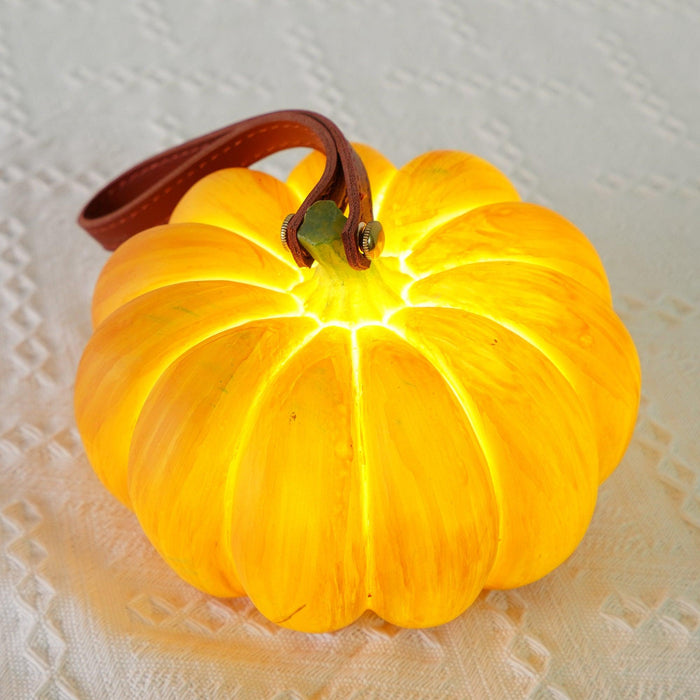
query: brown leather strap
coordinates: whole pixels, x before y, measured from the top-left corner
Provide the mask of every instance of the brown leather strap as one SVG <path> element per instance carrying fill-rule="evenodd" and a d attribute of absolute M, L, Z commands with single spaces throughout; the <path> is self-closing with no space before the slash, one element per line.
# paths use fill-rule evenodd
<path fill-rule="evenodd" d="M 147 228 L 167 222 L 178 201 L 195 182 L 213 171 L 228 167 L 246 167 L 271 154 L 288 148 L 309 147 L 320 151 L 326 155 L 326 165 L 322 176 L 288 224 L 287 243 L 298 266 L 310 267 L 314 258 L 298 243 L 297 232 L 309 207 L 318 200 L 332 200 L 342 209 L 348 205 L 348 220 L 342 234 L 347 262 L 355 269 L 366 269 L 371 262 L 359 251 L 357 240 L 359 223 L 372 221 L 372 201 L 368 177 L 360 158 L 335 124 L 321 114 L 300 110 L 285 110 L 253 117 L 210 133 L 165 151 L 135 166 L 115 179 L 94 196 L 81 212 L 78 224 L 109 250 L 113 250 L 131 236 Z"/>

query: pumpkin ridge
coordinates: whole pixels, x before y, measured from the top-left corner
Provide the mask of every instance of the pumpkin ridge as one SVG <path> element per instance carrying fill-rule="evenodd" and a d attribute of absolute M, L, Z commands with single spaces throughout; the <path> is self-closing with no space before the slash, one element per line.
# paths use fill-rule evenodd
<path fill-rule="evenodd" d="M 221 283 L 222 287 L 239 286 L 249 287 L 261 290 L 282 296 L 288 296 L 301 307 L 298 297 L 289 290 L 281 288 L 276 288 L 251 282 L 237 280 L 217 277 L 218 278 L 204 278 L 190 279 L 183 281 L 176 281 L 156 287 L 130 299 L 116 307 L 94 325 L 93 332 L 109 320 L 112 315 L 127 307 L 135 301 L 146 298 L 150 295 L 159 291 L 175 287 L 185 287 L 185 285 L 195 285 L 205 283 Z M 249 321 L 259 320 L 265 316 L 259 318 L 255 317 L 250 318 Z M 296 310 L 292 315 L 301 313 Z"/>
<path fill-rule="evenodd" d="M 585 285 L 570 277 L 532 265 L 512 265 L 511 269 L 519 272 L 509 278 L 505 273 L 510 263 L 490 266 L 505 268 L 492 277 L 489 263 L 469 266 L 473 269 L 459 276 L 458 269 L 445 273 L 444 282 L 449 282 L 449 298 L 444 305 L 473 312 L 495 321 L 534 345 L 559 369 L 581 400 L 593 422 L 597 437 L 600 483 L 608 476 L 619 462 L 631 436 L 635 411 L 631 409 L 633 396 L 638 398 L 639 384 L 639 365 L 633 342 L 613 308 Z M 454 285 L 469 286 L 471 278 L 482 295 L 492 287 L 501 286 L 501 290 L 493 297 L 507 299 L 503 305 L 510 310 L 499 314 L 499 306 L 475 300 L 474 304 Z M 433 302 L 431 296 L 442 297 L 440 276 L 436 275 L 431 281 L 423 280 L 426 289 L 413 288 L 411 297 L 420 303 L 420 293 L 427 304 L 442 305 L 444 300 Z M 538 320 L 537 307 L 531 307 L 522 314 L 513 297 L 521 285 L 528 303 L 541 304 L 542 326 Z M 620 420 L 610 420 L 610 412 L 615 406 Z M 535 285 L 536 293 L 528 288 L 529 283 Z M 609 356 L 609 362 L 602 362 L 602 355 Z M 545 302 L 550 297 L 554 303 Z"/>
<path fill-rule="evenodd" d="M 130 306 L 148 299 L 151 295 L 155 295 L 163 290 L 192 285 L 221 283 L 222 293 L 233 287 L 247 287 L 256 288 L 272 294 L 290 298 L 299 305 L 299 301 L 296 296 L 288 292 L 252 284 L 224 279 L 204 279 L 202 280 L 189 280 L 185 282 L 177 282 L 153 289 L 128 301 L 124 304 L 116 308 L 94 329 L 93 333 L 110 321 L 113 316 L 118 313 L 127 313 Z M 301 316 L 300 307 L 287 313 L 275 313 L 271 315 L 252 315 L 242 320 L 238 320 L 230 325 L 221 326 L 214 331 L 198 340 L 194 345 L 184 348 L 180 356 L 197 345 L 225 331 L 256 321 L 281 317 L 294 317 Z"/>
<path fill-rule="evenodd" d="M 463 210 L 457 210 L 448 214 L 431 219 L 426 225 L 424 233 L 418 238 L 412 241 L 410 248 L 400 253 L 399 256 L 401 259 L 405 259 L 412 253 L 414 249 L 422 243 L 437 230 L 451 223 L 474 210 L 476 208 L 467 208 Z"/>
<path fill-rule="evenodd" d="M 470 211 L 489 203 L 509 201 L 519 201 L 520 197 L 507 176 L 490 163 L 476 155 L 450 149 L 439 149 L 420 154 L 399 168 L 390 185 L 386 190 L 382 216 L 387 234 L 386 248 L 387 254 L 401 254 L 417 245 L 436 228 Z M 406 208 L 408 202 L 420 202 L 420 212 L 414 204 Z"/>
<path fill-rule="evenodd" d="M 376 573 L 376 558 L 373 545 L 373 541 L 370 536 L 371 526 L 369 514 L 369 490 L 368 465 L 365 446 L 365 439 L 362 416 L 362 386 L 360 368 L 360 349 L 356 328 L 350 330 L 351 338 L 352 380 L 353 409 L 355 433 L 353 443 L 358 455 L 358 461 L 361 485 L 362 532 L 365 555 L 365 581 L 366 609 L 374 609 L 371 603 L 372 586 Z"/>
<path fill-rule="evenodd" d="M 298 268 L 293 271 L 255 243 L 231 231 L 207 224 L 183 223 L 153 227 L 127 240 L 106 263 L 97 281 L 92 304 L 92 318 L 94 327 L 117 307 L 154 289 L 190 281 L 225 280 L 268 288 L 280 292 L 287 292 L 304 277 Z"/>
<path fill-rule="evenodd" d="M 258 240 L 253 238 L 244 232 L 228 228 L 217 224 L 194 221 L 179 221 L 179 222 L 157 225 L 139 233 L 138 235 L 126 240 L 119 248 L 120 254 L 126 254 L 127 250 L 132 255 L 130 248 L 135 246 L 147 236 L 155 236 L 159 230 L 169 231 L 180 228 L 184 229 L 193 226 L 216 229 L 224 232 L 228 235 L 234 236 L 242 240 L 280 262 L 297 273 L 300 272 L 299 268 L 281 251 Z M 113 256 L 117 254 L 116 250 Z"/>
<path fill-rule="evenodd" d="M 263 198 L 268 200 L 265 206 L 269 206 L 269 200 L 279 203 L 279 199 L 284 191 L 288 196 L 287 208 L 291 211 L 296 211 L 301 202 L 297 193 L 285 182 L 272 175 L 255 168 L 229 167 L 211 173 L 195 183 L 180 201 L 171 215 L 169 223 L 202 223 L 224 229 L 238 235 L 269 253 L 295 271 L 299 269 L 282 248 L 265 241 L 263 231 L 250 224 L 250 231 L 236 230 L 225 225 L 211 222 L 211 215 L 218 219 L 225 219 L 227 215 L 226 208 L 221 209 L 221 201 L 217 201 L 216 195 L 222 191 L 231 191 L 232 179 L 239 189 L 244 189 L 252 186 L 251 191 L 245 192 L 245 197 L 257 197 L 262 193 Z M 205 220 L 190 220 L 185 212 L 197 211 L 201 205 L 201 200 L 207 198 L 215 202 Z M 246 226 L 248 222 L 243 221 L 241 225 Z M 240 197 L 242 192 L 236 192 Z M 280 226 L 284 215 L 280 219 Z M 272 190 L 267 190 L 268 185 Z"/>
<path fill-rule="evenodd" d="M 182 576 L 207 593 L 225 597 L 245 595 L 245 590 L 231 561 L 228 545 L 221 537 L 224 519 L 224 485 L 230 476 L 231 462 L 238 438 L 237 426 L 244 424 L 249 399 L 255 395 L 262 379 L 259 364 L 266 357 L 280 358 L 314 326 L 307 320 L 283 318 L 277 321 L 265 320 L 247 324 L 216 336 L 185 354 L 161 376 L 142 412 L 130 450 L 129 490 L 134 508 L 147 536 L 162 555 L 176 558 L 171 564 Z M 194 578 L 181 570 L 182 561 L 199 561 Z M 203 416 L 212 417 L 206 428 L 197 418 Z M 161 507 L 165 491 L 171 509 Z M 234 583 L 233 589 L 221 584 L 224 579 Z M 178 535 L 179 527 L 189 531 L 183 538 Z M 202 380 L 201 370 L 205 371 L 207 379 Z"/>
<path fill-rule="evenodd" d="M 473 260 L 452 266 L 448 265 L 441 269 L 432 271 L 423 275 L 417 275 L 413 273 L 413 281 L 408 283 L 409 287 L 415 283 L 446 272 L 453 272 L 481 265 L 488 265 L 498 263 L 506 265 L 511 263 L 515 265 L 521 265 L 557 275 L 573 282 L 602 301 L 605 306 L 613 310 L 612 303 L 600 295 L 597 291 L 592 289 L 574 276 L 555 267 L 530 260 L 524 260 L 514 257 L 500 257 Z"/>
<path fill-rule="evenodd" d="M 582 397 L 571 379 L 567 374 L 543 348 L 532 338 L 520 331 L 518 327 L 514 326 L 503 321 L 488 314 L 467 309 L 457 305 L 451 306 L 428 303 L 424 305 L 420 304 L 413 307 L 416 308 L 429 308 L 452 309 L 470 314 L 493 322 L 506 331 L 510 332 L 519 337 L 544 357 L 558 372 L 572 389 L 584 408 L 587 415 L 592 419 L 591 412 L 586 401 Z"/>
<path fill-rule="evenodd" d="M 495 561 L 486 583 L 488 588 L 507 588 L 532 582 L 549 572 L 541 569 L 533 576 L 534 559 L 524 560 L 514 566 L 513 554 L 521 557 L 523 550 L 514 545 L 518 540 L 534 550 L 539 540 L 529 539 L 537 530 L 541 538 L 548 536 L 538 517 L 528 519 L 528 540 L 512 536 L 514 523 L 513 492 L 513 478 L 524 488 L 534 488 L 538 499 L 543 492 L 556 499 L 562 488 L 569 489 L 569 500 L 552 503 L 558 515 L 567 514 L 557 527 L 562 527 L 568 516 L 580 525 L 589 523 L 593 505 L 588 499 L 591 487 L 597 493 L 599 472 L 596 461 L 582 459 L 585 450 L 595 449 L 596 436 L 593 424 L 589 421 L 585 407 L 571 386 L 551 362 L 522 338 L 489 319 L 465 311 L 435 307 L 419 307 L 398 312 L 395 323 L 401 325 L 415 347 L 425 347 L 440 360 L 440 370 L 453 377 L 456 390 L 475 405 L 475 433 L 486 436 L 482 442 L 492 476 L 503 485 L 499 492 L 503 494 L 501 539 Z M 509 449 L 503 449 L 511 440 L 500 437 L 501 431 L 492 429 L 505 419 L 496 404 L 509 403 L 512 392 L 516 411 L 526 407 L 523 417 L 536 405 L 546 407 L 549 392 L 569 397 L 561 411 L 544 421 L 538 409 L 532 424 L 539 426 L 530 443 L 539 446 L 533 449 L 526 447 L 516 458 Z M 564 456 L 554 456 L 547 433 L 555 423 L 573 448 Z M 580 539 L 565 536 L 552 539 L 558 558 L 556 566 L 567 557 Z M 529 356 L 529 361 L 537 360 L 541 371 L 527 379 L 530 375 L 518 376 L 519 361 Z M 500 366 L 515 374 L 501 398 L 497 392 L 504 388 L 491 383 L 501 374 Z M 503 580 L 504 562 L 511 562 L 510 570 L 520 570 L 519 578 Z M 431 318 L 444 326 L 452 345 L 445 345 L 446 338 L 430 324 Z M 462 344 L 462 338 L 468 342 L 455 365 L 450 353 Z M 538 404 L 518 402 L 517 397 L 523 394 L 536 398 Z M 549 493 L 551 482 L 568 485 Z M 489 354 L 492 350 L 497 370 L 490 366 Z M 506 427 L 506 434 L 513 435 L 512 428 L 517 422 Z M 469 350 L 470 340 L 475 340 L 474 353 Z M 579 440 L 576 436 L 584 433 L 586 437 Z M 547 377 L 543 384 L 538 377 Z M 442 369 L 446 363 L 451 369 Z"/>
<path fill-rule="evenodd" d="M 214 224 L 194 222 L 182 222 L 178 223 L 164 225 L 169 228 L 175 226 L 186 226 L 194 224 L 199 226 L 215 228 L 225 232 L 226 234 L 234 236 L 244 241 L 275 260 L 282 263 L 288 268 L 297 273 L 301 273 L 300 268 L 290 261 L 288 256 L 284 254 L 284 251 L 280 251 L 273 247 L 264 244 L 260 241 L 250 237 L 244 232 L 238 231 Z M 281 291 L 287 291 L 295 285 L 299 283 L 300 279 L 298 279 L 285 288 L 275 288 Z"/>
<path fill-rule="evenodd" d="M 493 315 L 472 309 L 466 308 L 458 304 L 450 304 L 450 305 L 429 302 L 425 303 L 411 304 L 415 307 L 426 307 L 448 308 L 460 310 L 483 318 L 491 320 L 503 328 L 519 336 L 531 345 L 543 355 L 562 375 L 572 387 L 579 398 L 581 398 L 578 392 L 574 386 L 570 377 L 566 373 L 544 348 L 540 346 L 536 340 L 526 335 L 516 327 L 506 322 L 502 319 L 496 318 Z M 579 283 L 575 279 L 561 273 L 543 268 L 574 282 L 591 294 L 599 298 L 595 293 Z M 456 271 L 464 268 L 486 264 L 490 264 L 490 262 L 476 262 L 458 266 L 445 271 Z M 434 275 L 432 274 L 419 279 L 414 282 L 409 283 L 409 288 L 417 282 L 424 280 Z M 534 268 L 543 269 L 542 266 L 526 263 L 522 263 Z M 410 288 L 407 292 L 408 297 L 410 294 Z M 511 261 L 516 264 L 518 261 Z"/>
<path fill-rule="evenodd" d="M 441 624 L 459 616 L 482 591 L 496 551 L 498 521 L 497 504 L 480 445 L 456 398 L 434 366 L 414 346 L 385 324 L 358 328 L 361 352 L 362 396 L 370 486 L 370 504 L 377 569 L 371 601 L 372 607 L 386 621 L 405 627 L 423 627 Z"/>
<path fill-rule="evenodd" d="M 449 263 L 444 267 L 419 275 L 414 272 L 412 274 L 414 283 L 442 273 L 461 269 L 476 265 L 496 263 L 511 263 L 523 265 L 527 265 L 547 271 L 555 273 L 579 283 L 592 293 L 601 298 L 606 305 L 610 305 L 607 299 L 603 298 L 596 291 L 585 285 L 573 275 L 561 270 L 555 266 L 516 257 L 490 257 L 481 259 L 475 259 L 455 265 L 449 265 Z"/>
<path fill-rule="evenodd" d="M 96 462 L 96 472 L 105 485 L 121 501 L 128 505 L 128 495 L 120 492 L 119 483 L 106 475 L 114 473 L 113 456 L 104 463 L 104 459 L 98 459 L 93 451 L 103 438 L 105 430 L 110 431 L 115 427 L 109 422 L 116 417 L 115 407 L 125 407 L 124 400 L 112 405 L 106 421 L 101 421 L 98 428 L 89 416 L 95 405 L 99 406 L 105 399 L 99 399 L 99 392 L 104 390 L 99 386 L 81 387 L 90 375 L 89 369 L 95 360 L 95 347 L 100 352 L 99 348 L 104 345 L 103 339 L 112 336 L 111 348 L 120 347 L 115 340 L 120 337 L 129 339 L 134 330 L 132 322 L 134 314 L 138 314 L 149 301 L 149 297 L 168 297 L 162 302 L 166 307 L 173 308 L 171 302 L 173 290 L 169 287 L 154 290 L 132 300 L 114 311 L 94 332 L 83 353 L 77 374 L 75 395 L 76 417 L 84 439 L 92 446 L 89 453 Z M 135 430 L 144 406 L 161 375 L 189 349 L 206 341 L 216 335 L 237 326 L 241 326 L 254 320 L 262 320 L 270 317 L 265 313 L 275 309 L 273 305 L 268 303 L 268 308 L 264 309 L 257 319 L 247 318 L 233 321 L 222 318 L 218 322 L 206 324 L 204 328 L 200 328 L 197 339 L 189 346 L 181 348 L 175 339 L 171 338 L 167 345 L 175 355 L 170 361 L 165 361 L 163 368 L 159 372 L 154 366 L 150 370 L 158 373 L 150 387 L 145 386 L 146 392 L 141 402 L 133 410 L 133 429 Z M 205 283 L 194 283 L 203 295 L 199 297 L 201 309 L 211 304 L 211 298 L 207 294 L 212 288 L 216 294 L 219 289 L 236 283 L 226 283 L 220 286 L 215 283 L 213 285 Z M 120 359 L 112 352 L 107 355 L 114 363 Z M 291 309 L 288 316 L 296 316 L 298 311 Z M 119 431 L 123 433 L 125 428 L 132 425 L 130 421 Z M 124 471 L 128 470 L 127 461 L 122 462 Z M 129 401 L 133 401 L 135 397 L 126 392 Z M 265 295 L 281 295 L 276 292 L 266 292 Z M 141 365 L 136 372 L 133 376 L 141 372 Z M 118 495 L 113 487 L 117 487 Z M 107 464 L 113 465 L 107 469 Z M 181 338 L 180 345 L 184 344 Z M 134 386 L 130 382 L 128 386 Z"/>
<path fill-rule="evenodd" d="M 504 498 L 503 490 L 492 470 L 488 450 L 485 446 L 487 442 L 480 433 L 473 417 L 474 413 L 478 413 L 478 408 L 466 390 L 460 390 L 460 384 L 448 366 L 437 357 L 428 347 L 407 337 L 404 331 L 389 322 L 384 327 L 393 332 L 406 343 L 417 350 L 420 354 L 437 372 L 442 378 L 462 410 L 467 422 L 476 438 L 487 468 L 486 470 L 496 502 L 498 506 L 499 517 L 497 533 L 497 540 L 489 571 L 496 560 L 501 540 L 500 533 L 503 528 L 501 504 Z"/>
<path fill-rule="evenodd" d="M 517 335 L 533 347 L 546 358 L 548 362 L 554 366 L 557 370 L 575 390 L 570 379 L 549 354 L 532 339 L 526 336 L 515 327 L 506 323 L 501 319 L 496 318 L 489 314 L 462 307 L 456 304 L 452 305 L 424 302 L 426 303 L 411 304 L 409 308 L 429 308 L 452 309 L 473 315 L 494 322 L 502 328 Z"/>
<path fill-rule="evenodd" d="M 505 216 L 502 209 L 506 208 L 509 212 L 516 211 L 536 218 L 540 228 L 535 230 L 535 240 L 555 224 L 567 233 L 559 233 L 560 239 L 556 242 L 561 243 L 563 239 L 582 248 L 585 253 L 582 268 L 600 283 L 601 290 L 594 289 L 573 274 L 569 273 L 562 269 L 537 261 L 542 259 L 537 252 L 531 252 L 528 259 L 511 255 L 507 257 L 485 257 L 480 260 L 470 260 L 452 265 L 451 258 L 446 261 L 445 266 L 424 273 L 414 269 L 410 259 L 425 253 L 425 246 L 431 246 L 430 237 L 436 234 L 443 234 L 442 228 L 433 229 L 401 257 L 405 260 L 405 272 L 412 272 L 414 277 L 422 279 L 430 275 L 453 269 L 462 265 L 483 262 L 529 262 L 560 273 L 580 282 L 603 298 L 607 303 L 612 304 L 609 283 L 599 256 L 589 239 L 571 222 L 552 210 L 537 204 L 521 201 L 504 201 L 484 204 L 468 211 L 453 220 L 456 226 L 467 225 L 467 235 L 470 229 L 482 236 L 489 237 L 493 234 L 512 234 L 515 229 L 499 228 L 492 218 Z M 562 263 L 577 264 L 577 256 L 572 254 L 571 259 L 563 259 Z M 464 236 L 465 248 L 469 248 L 468 236 Z M 527 235 L 522 240 L 527 246 L 528 240 Z M 538 242 L 544 247 L 544 238 Z M 586 262 L 585 256 L 592 258 Z M 426 267 L 425 262 L 418 267 Z"/>
<path fill-rule="evenodd" d="M 180 361 L 185 354 L 196 349 L 203 344 L 211 341 L 223 334 L 235 330 L 240 329 L 249 324 L 261 321 L 268 321 L 286 318 L 300 318 L 299 314 L 295 312 L 287 314 L 276 314 L 269 316 L 263 315 L 256 318 L 246 318 L 245 320 L 220 328 L 206 336 L 201 338 L 191 346 L 183 347 L 177 356 L 173 357 L 172 360 L 162 367 L 160 372 L 160 376 L 166 373 L 175 364 Z M 145 397 L 137 416 L 136 423 L 138 422 L 141 412 L 157 383 L 157 380 Z"/>
<path fill-rule="evenodd" d="M 290 360 L 306 347 L 322 330 L 323 326 L 319 326 L 306 336 L 289 351 L 287 355 L 273 366 L 267 375 L 259 378 L 256 394 L 248 409 L 245 421 L 239 433 L 240 438 L 235 452 L 232 456 L 230 468 L 224 485 L 223 496 L 225 505 L 222 527 L 222 537 L 225 544 L 226 558 L 230 563 L 241 585 L 245 588 L 245 583 L 238 574 L 239 568 L 232 551 L 233 533 L 232 529 L 234 494 L 236 487 L 236 478 L 239 474 L 240 464 L 253 433 L 253 429 L 257 420 L 262 401 L 269 387 L 273 385 L 276 377 L 279 377 Z"/>
<path fill-rule="evenodd" d="M 291 269 L 298 272 L 299 268 L 294 263 L 289 261 L 288 255 L 285 254 L 284 251 L 279 251 L 271 246 L 265 245 L 260 241 L 253 238 L 247 235 L 243 232 L 237 231 L 223 227 L 218 227 L 236 235 L 245 240 L 284 264 Z"/>
<path fill-rule="evenodd" d="M 291 297 L 298 303 L 300 303 L 298 298 L 293 292 L 286 288 L 269 286 L 255 281 L 244 281 L 237 278 L 215 277 L 203 277 L 201 278 L 193 278 L 182 281 L 176 281 L 151 289 L 129 300 L 117 308 L 123 308 L 136 299 L 140 299 L 153 292 L 170 287 L 195 283 L 215 283 L 219 282 L 223 285 L 237 285 L 255 288 L 261 290 L 268 291 L 280 295 L 285 295 Z M 293 285 L 297 285 L 296 281 Z"/>

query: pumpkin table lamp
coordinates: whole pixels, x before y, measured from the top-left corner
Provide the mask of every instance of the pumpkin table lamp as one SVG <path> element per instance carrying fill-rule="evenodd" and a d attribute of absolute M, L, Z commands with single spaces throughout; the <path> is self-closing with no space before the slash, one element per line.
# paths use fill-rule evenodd
<path fill-rule="evenodd" d="M 94 331 L 79 365 L 75 393 L 76 418 L 89 460 L 105 486 L 136 515 L 156 550 L 185 581 L 216 597 L 248 596 L 267 619 L 296 630 L 319 632 L 342 628 L 370 609 L 394 624 L 410 627 L 438 626 L 462 614 L 483 588 L 512 588 L 537 580 L 564 561 L 582 539 L 594 510 L 598 486 L 619 463 L 633 431 L 640 395 L 640 370 L 634 344 L 612 307 L 607 278 L 594 248 L 576 227 L 547 208 L 522 202 L 506 177 L 481 158 L 455 151 L 429 151 L 398 169 L 372 147 L 349 144 L 332 122 L 312 112 L 284 111 L 250 119 L 159 155 L 115 180 L 86 207 L 80 222 L 113 252 L 97 282 L 92 309 Z M 295 145 L 316 149 L 293 169 L 286 182 L 246 167 L 267 154 Z"/>

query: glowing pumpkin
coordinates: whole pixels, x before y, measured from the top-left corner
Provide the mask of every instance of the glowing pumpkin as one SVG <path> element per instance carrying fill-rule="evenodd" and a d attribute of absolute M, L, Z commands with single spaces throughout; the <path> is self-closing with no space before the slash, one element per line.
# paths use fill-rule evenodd
<path fill-rule="evenodd" d="M 286 183 L 241 167 L 219 171 L 196 183 L 174 211 L 170 224 L 149 229 L 124 243 L 108 261 L 97 283 L 93 307 L 95 331 L 79 366 L 75 403 L 78 423 L 91 464 L 107 488 L 137 515 L 148 537 L 170 566 L 193 585 L 215 596 L 248 596 L 268 619 L 297 630 L 324 631 L 344 627 L 369 608 L 398 626 L 433 626 L 458 617 L 484 588 L 510 588 L 539 579 L 567 558 L 582 538 L 593 513 L 598 485 L 619 463 L 632 432 L 639 400 L 640 372 L 633 342 L 613 310 L 606 275 L 592 246 L 572 224 L 546 208 L 522 202 L 504 175 L 478 157 L 451 151 L 428 152 L 398 170 L 376 151 L 357 145 L 372 183 L 376 215 L 387 235 L 385 254 L 362 272 L 346 265 L 338 236 L 345 218 L 332 202 L 319 202 L 309 212 L 298 238 L 318 262 L 310 269 L 299 269 L 279 242 L 280 221 L 297 207 L 320 175 L 324 157 L 314 152 L 297 166 Z"/>

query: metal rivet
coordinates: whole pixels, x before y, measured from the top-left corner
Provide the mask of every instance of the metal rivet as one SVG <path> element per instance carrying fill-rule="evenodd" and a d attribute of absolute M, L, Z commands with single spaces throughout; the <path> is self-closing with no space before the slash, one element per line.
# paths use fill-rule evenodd
<path fill-rule="evenodd" d="M 379 257 L 384 249 L 385 241 L 384 229 L 379 221 L 371 221 L 365 225 L 362 221 L 358 228 L 360 250 L 364 256 L 370 259 L 375 259 Z"/>
<path fill-rule="evenodd" d="M 285 218 L 282 224 L 280 232 L 280 237 L 282 245 L 287 252 L 291 252 L 287 241 L 288 227 L 289 223 L 295 214 L 289 213 Z"/>

